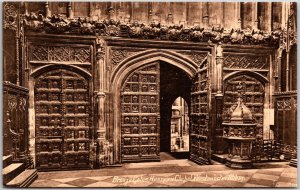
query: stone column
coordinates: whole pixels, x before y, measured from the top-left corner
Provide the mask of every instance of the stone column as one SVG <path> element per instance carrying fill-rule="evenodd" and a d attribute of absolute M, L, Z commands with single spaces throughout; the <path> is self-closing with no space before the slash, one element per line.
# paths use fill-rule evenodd
<path fill-rule="evenodd" d="M 267 4 L 266 8 L 266 12 L 270 14 L 267 14 L 265 20 L 266 18 L 267 28 L 266 27 L 267 31 L 270 31 L 268 32 L 272 31 L 272 13 L 271 15 L 272 11 L 272 2 L 266 2 Z"/>
<path fill-rule="evenodd" d="M 71 18 L 71 20 L 74 16 L 72 7 L 72 3 L 70 3 L 72 2 L 68 3 L 68 11 L 67 15 L 68 13 L 68 18 Z"/>
<path fill-rule="evenodd" d="M 282 78 L 281 74 L 282 56 L 282 48 L 279 48 L 277 51 L 277 58 L 276 56 L 277 61 L 277 65 L 275 65 L 276 71 L 276 75 L 274 76 L 278 78 L 278 88 L 279 89 L 277 89 L 280 93 L 282 89 L 281 88 L 281 79 L 282 81 L 281 77 Z"/>
<path fill-rule="evenodd" d="M 105 111 L 105 100 L 106 94 L 104 90 L 105 82 L 105 50 L 104 45 L 105 41 L 102 38 L 98 37 L 97 40 L 97 50 L 96 55 L 97 59 L 97 63 L 99 70 L 99 84 L 98 91 L 96 95 L 96 100 L 98 107 L 98 116 L 97 137 L 97 143 L 99 148 L 99 152 L 98 159 L 100 164 L 100 168 L 108 164 L 108 157 L 106 149 L 107 149 L 106 134 L 106 125 L 104 117 Z"/>
<path fill-rule="evenodd" d="M 216 48 L 216 60 L 217 76 L 217 94 L 222 94 L 223 88 L 222 90 L 223 74 L 223 59 L 224 61 L 223 54 L 223 49 L 221 45 L 222 44 L 218 44 Z"/>
<path fill-rule="evenodd" d="M 30 155 L 33 159 L 33 167 L 37 166 L 36 165 L 36 154 L 35 156 L 36 150 L 36 143 L 35 126 L 35 116 L 34 99 L 34 79 L 32 78 L 30 78 L 29 83 L 29 94 L 28 111 L 28 115 L 29 133 L 29 153 Z"/>
<path fill-rule="evenodd" d="M 202 21 L 204 28 L 208 28 L 209 24 L 209 3 L 207 2 L 205 2 L 201 5 L 203 5 L 203 14 Z"/>
<path fill-rule="evenodd" d="M 237 28 L 240 29 L 242 28 L 241 12 L 241 2 L 236 2 L 235 6 L 236 4 L 236 11 L 235 15 L 236 15 Z"/>
<path fill-rule="evenodd" d="M 252 29 L 254 30 L 258 30 L 258 2 L 253 2 L 252 5 L 253 5 L 252 12 Z"/>
<path fill-rule="evenodd" d="M 49 8 L 49 3 L 47 2 L 45 2 L 45 16 L 47 17 L 51 17 L 51 12 Z"/>
<path fill-rule="evenodd" d="M 215 113 L 216 111 L 215 119 L 216 123 L 215 130 L 215 142 L 216 140 L 215 147 L 215 153 L 219 154 L 223 153 L 223 150 L 225 141 L 223 139 L 222 119 L 223 105 L 223 59 L 224 61 L 223 53 L 223 49 L 221 45 L 222 44 L 218 44 L 216 48 L 216 62 L 217 78 L 216 83 L 217 81 L 216 90 L 217 92 L 215 96 Z"/>
<path fill-rule="evenodd" d="M 148 2 L 148 23 L 151 23 L 153 19 L 153 4 L 152 3 L 154 2 Z"/>

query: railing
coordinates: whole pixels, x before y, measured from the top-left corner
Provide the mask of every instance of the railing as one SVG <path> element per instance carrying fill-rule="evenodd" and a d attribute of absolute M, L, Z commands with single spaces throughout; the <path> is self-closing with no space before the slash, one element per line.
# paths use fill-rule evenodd
<path fill-rule="evenodd" d="M 28 117 L 28 89 L 24 88 L 25 87 L 18 86 L 9 82 L 5 81 L 3 84 L 3 145 L 3 154 L 4 156 L 8 155 L 12 155 L 13 161 L 18 162 L 22 162 L 26 163 L 30 165 L 31 160 L 29 154 L 29 140 Z"/>

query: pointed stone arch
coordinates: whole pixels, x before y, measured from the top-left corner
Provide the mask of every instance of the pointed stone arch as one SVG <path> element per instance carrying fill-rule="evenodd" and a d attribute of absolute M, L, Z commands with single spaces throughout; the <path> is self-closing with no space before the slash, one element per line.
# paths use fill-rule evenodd
<path fill-rule="evenodd" d="M 189 58 L 173 51 L 165 50 L 160 50 L 156 49 L 154 50 L 150 50 L 142 52 L 127 58 L 117 65 L 113 71 L 110 80 L 110 91 L 112 94 L 110 104 L 112 106 L 113 122 L 112 120 L 113 130 L 112 135 L 114 147 L 114 162 L 118 164 L 121 160 L 120 143 L 121 145 L 120 117 L 121 113 L 120 100 L 120 90 L 124 82 L 129 75 L 137 69 L 151 63 L 158 61 L 162 61 L 177 67 L 182 70 L 191 78 L 197 73 L 198 65 L 193 61 Z"/>

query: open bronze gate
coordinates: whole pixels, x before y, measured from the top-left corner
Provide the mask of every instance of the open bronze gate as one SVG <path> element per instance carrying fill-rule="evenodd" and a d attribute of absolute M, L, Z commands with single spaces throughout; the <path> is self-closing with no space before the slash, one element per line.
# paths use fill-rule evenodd
<path fill-rule="evenodd" d="M 209 114 L 210 106 L 210 87 L 209 78 L 210 80 L 209 73 L 209 62 L 206 60 L 200 68 L 196 75 L 194 76 L 193 81 L 191 92 L 191 102 L 190 125 L 190 159 L 195 162 L 199 164 L 210 164 L 211 160 L 211 135 Z"/>
<path fill-rule="evenodd" d="M 128 76 L 122 87 L 121 94 L 121 106 L 122 110 L 121 119 L 121 148 L 122 162 L 151 161 L 159 160 L 160 144 L 160 138 L 159 134 L 160 128 L 160 123 L 159 119 L 160 115 L 159 108 L 160 73 L 159 66 L 159 62 L 156 62 L 136 70 Z"/>
<path fill-rule="evenodd" d="M 83 168 L 89 168 L 89 153 L 91 114 L 89 87 L 88 80 L 76 73 L 65 69 L 57 69 L 41 75 L 36 79 L 34 88 L 35 96 L 35 108 L 36 141 L 36 158 L 37 168 L 42 169 L 60 169 Z"/>
<path fill-rule="evenodd" d="M 150 161 L 159 160 L 160 144 L 160 123 L 159 119 L 160 115 L 159 109 L 160 89 L 160 74 L 159 63 L 157 62 L 138 69 L 127 77 L 122 87 L 121 92 L 121 149 L 122 162 Z M 210 90 L 208 62 L 206 61 L 195 76 L 193 80 L 191 99 L 191 109 L 190 118 L 191 122 L 190 131 L 190 159 L 199 164 L 210 164 L 211 160 L 211 140 L 209 119 L 210 99 Z"/>

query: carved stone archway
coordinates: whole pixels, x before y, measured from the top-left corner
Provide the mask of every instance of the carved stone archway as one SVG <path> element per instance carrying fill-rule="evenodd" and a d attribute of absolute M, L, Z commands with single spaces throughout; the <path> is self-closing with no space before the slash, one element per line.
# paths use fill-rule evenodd
<path fill-rule="evenodd" d="M 120 91 L 121 87 L 125 80 L 132 72 L 141 67 L 154 62 L 158 61 L 162 61 L 172 65 L 181 69 L 191 78 L 195 75 L 197 71 L 198 65 L 190 59 L 180 54 L 176 53 L 172 51 L 162 50 L 149 50 L 135 55 L 126 59 L 122 62 L 115 69 L 111 76 L 111 88 L 110 90 L 112 94 L 111 101 L 113 119 L 112 126 L 113 124 L 112 131 L 112 135 L 111 139 L 113 140 L 114 148 L 113 153 L 113 157 L 114 163 L 120 163 L 121 159 L 120 158 L 120 142 L 121 136 L 120 125 L 121 127 L 120 120 L 121 111 L 120 104 Z"/>

